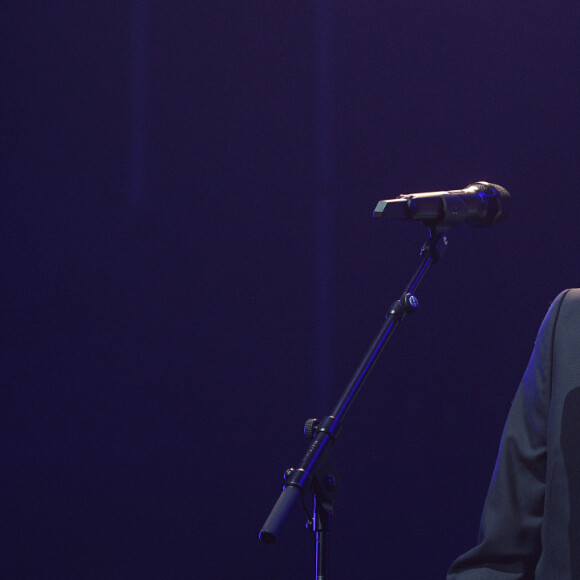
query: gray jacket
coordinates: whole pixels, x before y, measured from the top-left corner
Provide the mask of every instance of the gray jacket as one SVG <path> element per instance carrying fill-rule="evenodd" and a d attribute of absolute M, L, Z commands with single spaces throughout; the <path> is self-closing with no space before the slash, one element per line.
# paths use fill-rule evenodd
<path fill-rule="evenodd" d="M 499 453 L 483 511 L 478 545 L 457 559 L 448 572 L 448 580 L 538 579 L 545 580 L 580 579 L 580 289 L 563 291 L 551 306 L 541 326 L 531 358 L 516 394 L 504 428 Z"/>

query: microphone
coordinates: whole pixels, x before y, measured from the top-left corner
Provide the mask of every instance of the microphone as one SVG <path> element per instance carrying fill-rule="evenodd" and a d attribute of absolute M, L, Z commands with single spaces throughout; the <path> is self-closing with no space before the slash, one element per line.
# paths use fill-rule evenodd
<path fill-rule="evenodd" d="M 478 181 L 461 190 L 444 191 L 401 195 L 397 198 L 379 201 L 374 211 L 374 217 L 383 217 L 407 220 L 416 220 L 424 222 L 427 226 L 450 226 L 465 222 L 478 226 L 486 226 L 506 219 L 509 214 L 510 204 L 510 194 L 501 186 L 482 181 Z"/>

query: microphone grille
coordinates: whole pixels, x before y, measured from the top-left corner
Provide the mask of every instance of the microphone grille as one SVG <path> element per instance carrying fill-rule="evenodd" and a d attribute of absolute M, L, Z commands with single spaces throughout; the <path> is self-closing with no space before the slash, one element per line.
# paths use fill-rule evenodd
<path fill-rule="evenodd" d="M 477 191 L 481 192 L 487 207 L 487 211 L 485 212 L 485 216 L 481 216 L 475 223 L 475 225 L 488 225 L 505 220 L 509 216 L 511 208 L 511 197 L 508 191 L 502 186 L 484 181 L 478 181 L 469 187 L 475 187 Z"/>

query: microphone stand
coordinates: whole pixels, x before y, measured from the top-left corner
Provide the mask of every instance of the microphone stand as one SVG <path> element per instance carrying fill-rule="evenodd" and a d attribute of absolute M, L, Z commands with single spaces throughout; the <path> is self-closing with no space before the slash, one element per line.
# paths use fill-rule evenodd
<path fill-rule="evenodd" d="M 447 248 L 448 240 L 444 232 L 448 228 L 427 224 L 430 230 L 430 236 L 421 249 L 421 262 L 399 299 L 393 303 L 382 327 L 330 415 L 321 420 L 311 418 L 305 423 L 304 434 L 312 440 L 298 467 L 285 470 L 283 490 L 259 533 L 260 540 L 268 545 L 274 543 L 285 521 L 296 503 L 300 499 L 308 513 L 304 496 L 307 491 L 312 492 L 314 497 L 313 518 L 309 517 L 308 526 L 316 534 L 316 580 L 328 580 L 328 535 L 331 528 L 334 501 L 337 493 L 337 474 L 329 454 L 329 449 L 337 440 L 345 416 L 389 339 L 407 314 L 415 312 L 419 306 L 415 291 L 431 265 L 439 260 Z"/>

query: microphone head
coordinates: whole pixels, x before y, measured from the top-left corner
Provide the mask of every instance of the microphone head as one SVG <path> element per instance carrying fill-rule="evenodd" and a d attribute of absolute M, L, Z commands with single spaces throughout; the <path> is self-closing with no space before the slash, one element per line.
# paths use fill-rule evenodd
<path fill-rule="evenodd" d="M 383 200 L 379 201 L 374 212 L 374 217 L 382 217 L 421 221 L 430 228 L 447 228 L 464 222 L 478 226 L 484 226 L 494 224 L 507 218 L 510 212 L 510 196 L 506 189 L 498 185 L 482 181 L 478 181 L 461 190 L 454 190 L 400 195 L 397 199 Z"/>
<path fill-rule="evenodd" d="M 509 192 L 501 186 L 483 181 L 479 181 L 470 185 L 466 190 L 475 193 L 479 193 L 484 205 L 484 210 L 476 217 L 467 221 L 473 225 L 482 226 L 493 224 L 505 220 L 509 215 L 511 207 L 511 198 Z"/>

